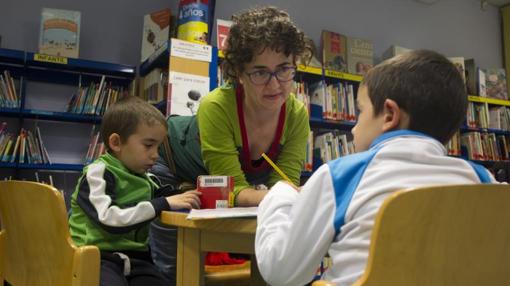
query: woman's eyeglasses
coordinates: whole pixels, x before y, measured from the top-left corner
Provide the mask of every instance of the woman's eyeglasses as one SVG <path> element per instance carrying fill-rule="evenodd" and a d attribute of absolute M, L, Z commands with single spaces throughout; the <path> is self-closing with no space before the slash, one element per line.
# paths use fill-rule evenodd
<path fill-rule="evenodd" d="M 287 82 L 293 80 L 296 73 L 296 67 L 292 66 L 287 66 L 285 67 L 281 67 L 272 72 L 268 70 L 259 70 L 248 73 L 246 73 L 253 84 L 258 85 L 267 85 L 270 81 L 273 76 L 280 82 Z"/>

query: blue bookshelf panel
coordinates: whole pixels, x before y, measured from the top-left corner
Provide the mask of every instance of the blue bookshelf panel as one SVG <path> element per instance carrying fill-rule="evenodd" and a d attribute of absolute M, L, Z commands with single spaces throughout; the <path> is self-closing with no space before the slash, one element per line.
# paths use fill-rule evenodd
<path fill-rule="evenodd" d="M 23 51 L 14 50 L 10 49 L 6 49 L 0 48 L 0 62 L 8 64 L 21 65 L 23 65 L 25 60 L 25 52 Z"/>
<path fill-rule="evenodd" d="M 25 118 L 40 119 L 58 121 L 72 122 L 91 123 L 101 123 L 101 117 L 99 116 L 78 114 L 65 112 L 60 112 L 46 111 L 26 109 L 21 111 L 23 117 Z"/>
<path fill-rule="evenodd" d="M 82 171 L 82 170 L 84 166 L 83 164 L 18 164 L 16 168 L 23 169 L 46 170 L 59 170 L 78 171 Z"/>
<path fill-rule="evenodd" d="M 132 66 L 95 61 L 81 59 L 67 58 L 67 64 L 63 64 L 43 61 L 39 61 L 35 59 L 36 53 L 27 52 L 27 65 L 30 67 L 40 67 L 48 69 L 55 69 L 60 71 L 64 71 L 85 72 L 97 74 L 103 74 L 111 76 L 115 76 L 134 79 L 136 69 Z"/>

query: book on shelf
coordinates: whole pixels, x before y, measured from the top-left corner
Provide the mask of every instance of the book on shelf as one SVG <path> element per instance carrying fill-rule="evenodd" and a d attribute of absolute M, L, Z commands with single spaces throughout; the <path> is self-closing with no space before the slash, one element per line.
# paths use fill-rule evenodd
<path fill-rule="evenodd" d="M 371 40 L 363 39 L 352 37 L 347 37 L 346 50 L 347 69 L 348 73 L 355 74 L 364 75 L 373 67 L 374 63 L 374 45 Z"/>
<path fill-rule="evenodd" d="M 65 10 L 59 9 L 43 8 L 41 14 L 40 32 L 39 41 L 39 53 L 43 54 L 66 57 L 75 58 L 79 58 L 80 27 L 81 17 L 81 12 L 77 11 Z"/>
<path fill-rule="evenodd" d="M 126 96 L 127 92 L 121 87 L 113 87 L 111 82 L 106 82 L 105 76 L 102 76 L 100 82 L 98 83 L 91 82 L 89 86 L 85 87 L 79 87 L 77 93 L 72 96 L 67 105 L 66 111 L 71 113 L 100 116 L 114 103 L 122 97 Z"/>
<path fill-rule="evenodd" d="M 140 87 L 142 91 L 142 99 L 152 104 L 160 102 L 166 99 L 166 96 L 168 92 L 168 71 L 164 70 L 160 68 L 155 68 L 151 71 L 140 80 Z"/>
<path fill-rule="evenodd" d="M 37 126 L 35 134 L 31 131 L 23 128 L 20 129 L 19 135 L 17 135 L 7 132 L 7 122 L 2 123 L 2 128 L 0 132 L 0 160 L 1 162 L 39 164 L 46 164 L 50 163 L 48 154 L 39 136 L 40 132 Z"/>
<path fill-rule="evenodd" d="M 206 77 L 197 75 L 178 72 L 174 71 L 169 71 L 169 96 L 167 99 L 167 115 L 196 115 L 201 99 L 209 94 L 209 77 Z"/>
<path fill-rule="evenodd" d="M 214 8 L 215 1 L 209 0 L 179 0 L 179 5 L 178 3 L 179 10 L 177 18 L 177 38 L 188 41 L 201 44 L 209 44 L 209 25 L 213 24 L 208 22 L 213 18 L 210 14 Z"/>
<path fill-rule="evenodd" d="M 298 64 L 300 64 L 306 66 L 317 68 L 322 68 L 322 63 L 318 60 L 317 56 L 317 49 L 314 42 L 309 38 L 305 38 L 305 42 L 307 43 L 311 50 L 311 54 L 309 53 L 305 53 L 305 55 L 297 60 Z"/>
<path fill-rule="evenodd" d="M 497 99 L 508 100 L 508 95 L 506 77 L 506 73 L 505 69 L 501 68 L 493 68 L 489 69 L 484 69 L 485 74 L 486 84 L 486 93 L 487 97 Z"/>
<path fill-rule="evenodd" d="M 0 107 L 7 108 L 16 108 L 20 106 L 20 99 L 17 93 L 17 88 L 13 78 L 8 70 L 4 70 L 3 74 L 0 74 Z"/>
<path fill-rule="evenodd" d="M 89 142 L 89 146 L 87 152 L 87 153 L 84 159 L 84 164 L 89 164 L 96 160 L 97 158 L 106 152 L 105 146 L 100 137 L 100 131 L 95 131 L 95 128 L 93 128 L 91 137 Z"/>
<path fill-rule="evenodd" d="M 175 34 L 175 16 L 173 18 L 170 7 L 150 13 L 144 16 L 143 25 L 143 30 L 141 50 L 141 62 L 145 61 L 152 55 L 162 49 L 166 49 L 167 43 Z"/>
<path fill-rule="evenodd" d="M 477 74 L 476 67 L 474 59 L 465 59 L 464 63 L 465 69 L 466 88 L 467 90 L 468 95 L 473 95 L 478 94 L 477 91 Z"/>
<path fill-rule="evenodd" d="M 464 57 L 449 57 L 448 59 L 453 63 L 459 72 L 461 76 L 464 83 L 466 83 L 465 70 L 465 62 Z"/>
<path fill-rule="evenodd" d="M 481 97 L 487 97 L 486 79 L 486 75 L 484 70 L 479 68 L 477 70 L 477 76 L 478 82 L 477 80 L 478 86 L 477 84 L 478 95 Z"/>
<path fill-rule="evenodd" d="M 216 19 L 216 38 L 218 51 L 222 51 L 225 49 L 230 29 L 233 23 L 232 21 L 220 19 Z"/>
<path fill-rule="evenodd" d="M 411 49 L 396 45 L 391 45 L 384 53 L 383 51 L 382 59 L 385 60 L 396 56 L 407 52 L 412 51 L 412 49 Z"/>
<path fill-rule="evenodd" d="M 322 60 L 324 68 L 343 72 L 347 72 L 346 51 L 346 38 L 345 36 L 335 32 L 324 30 L 322 30 L 321 37 L 321 42 Z"/>

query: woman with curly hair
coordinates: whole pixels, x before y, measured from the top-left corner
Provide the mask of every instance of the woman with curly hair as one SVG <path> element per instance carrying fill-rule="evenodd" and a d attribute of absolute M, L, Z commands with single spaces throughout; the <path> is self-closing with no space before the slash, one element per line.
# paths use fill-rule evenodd
<path fill-rule="evenodd" d="M 256 190 L 256 186 L 263 185 L 269 187 L 282 179 L 260 155 L 265 153 L 286 173 L 295 185 L 299 185 L 300 175 L 305 157 L 307 140 L 309 132 L 309 120 L 306 109 L 291 92 L 292 84 L 296 70 L 296 60 L 310 50 L 306 43 L 304 35 L 291 21 L 287 13 L 271 6 L 246 11 L 233 17 L 233 22 L 224 52 L 225 58 L 222 65 L 224 76 L 229 84 L 216 89 L 203 99 L 197 114 L 203 160 L 209 173 L 213 175 L 234 175 L 235 187 L 234 192 L 236 206 L 257 206 L 267 192 L 266 190 Z"/>

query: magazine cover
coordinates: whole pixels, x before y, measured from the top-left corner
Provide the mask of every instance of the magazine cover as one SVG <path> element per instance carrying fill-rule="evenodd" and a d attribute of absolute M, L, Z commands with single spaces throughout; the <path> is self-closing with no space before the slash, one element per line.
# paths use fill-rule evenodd
<path fill-rule="evenodd" d="M 166 44 L 170 39 L 172 35 L 172 20 L 171 9 L 168 8 L 161 10 L 148 14 L 144 16 L 143 31 L 142 43 L 141 52 L 141 62 L 143 62 L 149 58 L 150 56 L 161 48 L 166 46 Z"/>
<path fill-rule="evenodd" d="M 374 47 L 373 42 L 369 40 L 351 37 L 347 37 L 347 69 L 348 73 L 355 74 L 364 75 L 373 67 L 374 63 L 373 57 L 374 53 Z"/>
<path fill-rule="evenodd" d="M 494 68 L 492 69 L 486 69 L 485 71 L 486 87 L 486 91 L 487 97 L 499 99 L 508 100 L 507 90 L 506 77 L 506 73 L 504 69 L 500 68 Z"/>
<path fill-rule="evenodd" d="M 329 69 L 343 72 L 347 72 L 346 53 L 346 37 L 343 35 L 334 32 L 323 30 L 321 34 L 322 56 L 323 63 L 325 69 Z"/>
<path fill-rule="evenodd" d="M 169 84 L 170 94 L 167 100 L 167 115 L 195 115 L 198 109 L 201 99 L 209 93 L 209 77 L 205 77 L 196 75 L 170 71 L 169 76 Z"/>
<path fill-rule="evenodd" d="M 39 53 L 50 55 L 74 58 L 78 58 L 79 54 L 79 46 L 80 28 L 81 12 L 77 11 L 43 8 L 41 15 L 40 35 L 39 44 Z"/>

